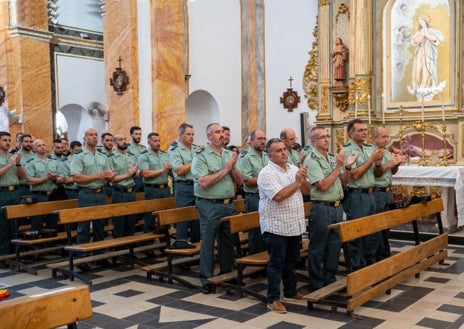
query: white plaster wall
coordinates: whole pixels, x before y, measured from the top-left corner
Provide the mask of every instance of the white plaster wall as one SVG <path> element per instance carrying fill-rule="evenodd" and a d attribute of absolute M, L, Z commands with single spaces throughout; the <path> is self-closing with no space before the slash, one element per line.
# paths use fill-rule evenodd
<path fill-rule="evenodd" d="M 189 94 L 201 90 L 207 91 L 217 103 L 219 114 L 219 123 L 231 128 L 231 144 L 241 145 L 241 33 L 240 2 L 236 0 L 197 0 L 188 2 L 189 22 L 189 43 L 190 59 L 189 64 L 191 77 L 189 81 Z M 200 140 L 199 135 L 205 135 L 204 115 L 197 123 L 193 114 L 189 112 L 189 116 L 195 122 L 189 122 L 194 125 L 196 133 L 196 139 Z M 215 121 L 213 115 L 210 122 Z"/>
<path fill-rule="evenodd" d="M 57 0 L 56 3 L 57 9 L 54 10 L 59 14 L 57 15 L 58 24 L 92 31 L 103 32 L 103 23 L 99 5 L 97 0 Z"/>
<path fill-rule="evenodd" d="M 310 111 L 307 106 L 302 84 L 304 71 L 309 58 L 308 53 L 311 49 L 314 38 L 312 34 L 315 24 L 318 5 L 317 0 L 293 0 L 289 1 L 273 0 L 265 0 L 265 39 L 266 97 L 266 116 L 267 138 L 278 137 L 282 128 L 289 127 L 295 129 L 301 145 L 300 122 L 300 113 Z M 289 86 L 289 76 L 293 77 L 292 87 L 300 97 L 300 104 L 291 113 L 287 111 L 280 102 L 280 98 Z M 315 115 L 311 113 L 311 119 Z"/>

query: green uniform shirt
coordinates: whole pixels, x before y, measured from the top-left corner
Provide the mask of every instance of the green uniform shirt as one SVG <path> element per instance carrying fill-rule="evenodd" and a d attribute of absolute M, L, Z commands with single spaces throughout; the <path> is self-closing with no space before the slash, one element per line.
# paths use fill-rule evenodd
<path fill-rule="evenodd" d="M 346 155 L 345 162 L 351 153 L 358 154 L 359 152 L 359 156 L 356 161 L 351 168 L 355 168 L 360 166 L 368 160 L 374 150 L 375 149 L 373 145 L 364 143 L 362 144 L 362 148 L 357 145 L 353 140 L 351 140 L 343 146 L 341 150 L 346 150 Z M 368 188 L 373 187 L 375 182 L 374 169 L 374 164 L 365 172 L 365 174 L 356 181 L 350 178 L 350 182 L 346 185 L 353 188 Z"/>
<path fill-rule="evenodd" d="M 125 155 L 121 154 L 119 151 L 115 151 L 112 155 L 108 156 L 108 161 L 110 169 L 116 172 L 116 175 L 121 175 L 127 173 L 130 167 L 132 167 L 136 162 L 134 155 L 126 151 Z M 113 186 L 126 187 L 131 187 L 135 186 L 135 181 L 133 177 L 131 177 L 111 184 Z"/>
<path fill-rule="evenodd" d="M 138 168 L 141 171 L 148 169 L 151 170 L 157 170 L 162 169 L 165 164 L 169 161 L 167 153 L 161 150 L 156 153 L 150 149 L 151 150 L 146 150 L 141 153 L 137 158 Z M 148 179 L 142 178 L 145 184 L 168 184 L 168 174 L 169 173 L 165 172 L 160 175 L 154 178 Z"/>
<path fill-rule="evenodd" d="M 176 180 L 192 180 L 194 179 L 193 175 L 190 171 L 184 175 L 179 176 L 176 172 L 177 169 L 182 166 L 188 164 L 192 162 L 193 156 L 198 147 L 198 146 L 193 144 L 191 147 L 191 150 L 189 150 L 179 141 L 174 141 L 171 145 L 168 151 L 169 161 L 172 167 L 173 175 Z"/>
<path fill-rule="evenodd" d="M 306 157 L 310 155 L 311 153 L 315 148 L 314 149 L 314 144 L 310 142 L 308 142 L 304 147 L 301 152 L 300 156 L 306 156 Z"/>
<path fill-rule="evenodd" d="M 24 169 L 25 169 L 27 162 L 34 157 L 35 154 L 32 152 L 31 151 L 28 155 L 24 154 L 22 150 L 19 151 L 19 152 L 21 155 L 21 163 Z M 25 179 L 20 180 L 20 184 L 26 184 L 27 180 L 27 175 Z"/>
<path fill-rule="evenodd" d="M 288 155 L 288 159 L 287 163 L 292 164 L 298 167 L 300 163 L 300 155 L 298 152 L 298 151 L 291 149 L 289 152 L 287 149 Z"/>
<path fill-rule="evenodd" d="M 13 185 L 17 185 L 19 184 L 18 171 L 17 167 L 13 165 L 13 167 L 0 177 L 0 187 L 4 187 Z M 3 167 L 7 165 L 10 161 L 12 155 L 14 155 L 7 152 L 6 156 L 0 155 L 0 167 Z"/>
<path fill-rule="evenodd" d="M 138 145 L 140 146 L 136 146 L 136 145 L 132 143 L 128 143 L 127 146 L 126 152 L 129 152 L 134 155 L 136 159 L 137 159 L 139 155 L 143 152 L 148 150 L 149 149 L 145 146 L 141 144 Z"/>
<path fill-rule="evenodd" d="M 198 182 L 198 178 L 215 173 L 224 168 L 225 164 L 233 155 L 233 151 L 222 148 L 219 156 L 209 144 L 208 144 L 204 147 L 199 147 L 193 157 L 191 171 L 195 178 L 194 183 L 194 195 L 198 197 L 210 199 L 220 199 L 233 198 L 235 195 L 234 182 L 230 174 L 225 175 L 221 180 L 205 189 L 200 187 Z"/>
<path fill-rule="evenodd" d="M 74 156 L 70 154 L 66 157 L 62 157 L 61 161 L 59 164 L 58 171 L 58 175 L 62 177 L 70 177 L 71 175 L 71 162 Z M 77 189 L 77 185 L 74 183 L 70 183 L 72 184 L 66 184 L 64 185 L 66 188 Z"/>
<path fill-rule="evenodd" d="M 336 157 L 331 153 L 327 153 L 327 158 L 322 155 L 318 150 L 314 149 L 306 158 L 303 165 L 308 167 L 307 177 L 311 184 L 311 200 L 334 202 L 343 199 L 344 195 L 341 180 L 338 178 L 326 191 L 322 191 L 318 188 L 316 183 L 331 174 L 337 165 Z"/>
<path fill-rule="evenodd" d="M 26 167 L 27 179 L 34 178 L 41 178 L 47 176 L 48 173 L 54 173 L 58 174 L 58 169 L 59 165 L 58 161 L 49 156 L 45 157 L 45 163 L 36 156 L 35 156 L 26 163 Z M 41 184 L 31 186 L 31 191 L 50 191 L 57 185 L 52 181 L 48 180 Z"/>
<path fill-rule="evenodd" d="M 380 177 L 375 177 L 375 186 L 384 187 L 386 187 L 391 186 L 392 180 L 392 173 L 391 169 L 389 169 Z M 388 149 L 384 149 L 385 152 L 382 161 L 382 165 L 384 165 L 391 161 L 391 155 Z"/>
<path fill-rule="evenodd" d="M 76 174 L 93 175 L 100 174 L 104 170 L 109 170 L 108 161 L 108 157 L 103 153 L 99 149 L 92 153 L 88 148 L 83 148 L 83 149 L 75 153 L 71 162 L 71 176 Z M 86 184 L 78 184 L 79 187 L 83 187 L 96 189 L 105 187 L 107 184 L 106 180 L 100 179 Z"/>
<path fill-rule="evenodd" d="M 269 161 L 267 153 L 263 151 L 260 157 L 254 148 L 251 147 L 241 153 L 238 161 L 237 166 L 240 171 L 244 177 L 244 181 L 250 178 L 257 178 L 262 168 L 267 165 Z M 258 193 L 258 186 L 248 186 L 245 184 L 243 184 L 243 191 L 250 193 Z"/>

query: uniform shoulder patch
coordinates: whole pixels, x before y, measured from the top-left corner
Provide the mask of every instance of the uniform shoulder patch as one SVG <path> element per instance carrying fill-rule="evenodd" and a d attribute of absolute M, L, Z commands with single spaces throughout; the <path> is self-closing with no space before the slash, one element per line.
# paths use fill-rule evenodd
<path fill-rule="evenodd" d="M 51 160 L 52 160 L 56 159 L 51 155 L 48 155 L 47 158 Z"/>
<path fill-rule="evenodd" d="M 73 154 L 75 155 L 79 154 L 83 152 L 83 149 L 77 151 Z"/>
<path fill-rule="evenodd" d="M 175 150 L 178 146 L 178 142 L 176 141 L 175 141 L 170 145 L 169 150 L 170 151 L 171 151 Z"/>
<path fill-rule="evenodd" d="M 245 150 L 241 151 L 239 157 L 240 155 L 240 158 L 244 157 L 248 152 L 248 150 Z"/>
<path fill-rule="evenodd" d="M 196 150 L 195 152 L 198 154 L 204 151 L 205 148 L 203 146 L 199 146 Z"/>
<path fill-rule="evenodd" d="M 317 153 L 311 152 L 310 155 L 310 157 L 315 159 L 315 158 L 319 157 L 315 154 Z"/>
<path fill-rule="evenodd" d="M 141 152 L 140 151 L 139 155 L 143 154 L 148 153 L 148 150 L 145 150 Z"/>
<path fill-rule="evenodd" d="M 25 162 L 28 163 L 34 160 L 34 157 L 30 158 L 30 159 Z"/>
<path fill-rule="evenodd" d="M 344 144 L 343 147 L 347 147 L 351 145 L 351 142 L 348 142 Z"/>

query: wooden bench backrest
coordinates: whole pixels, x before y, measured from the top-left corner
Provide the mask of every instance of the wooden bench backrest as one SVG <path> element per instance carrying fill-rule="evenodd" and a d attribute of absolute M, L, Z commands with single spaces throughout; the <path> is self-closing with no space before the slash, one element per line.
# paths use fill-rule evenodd
<path fill-rule="evenodd" d="M 240 214 L 223 218 L 224 221 L 229 221 L 230 226 L 230 230 L 232 234 L 237 233 L 255 228 L 260 228 L 259 217 L 259 213 L 256 211 L 252 212 Z"/>
<path fill-rule="evenodd" d="M 175 207 L 175 198 L 163 198 L 161 199 L 145 200 L 130 202 L 104 205 L 61 210 L 57 212 L 61 223 L 66 224 L 77 222 L 81 222 L 94 220 L 111 218 L 113 217 L 152 212 Z"/>
<path fill-rule="evenodd" d="M 309 217 L 310 213 L 311 206 L 311 202 L 305 202 L 304 205 L 304 209 L 305 217 Z"/>
<path fill-rule="evenodd" d="M 234 200 L 234 203 L 235 209 L 237 213 L 241 213 L 246 211 L 245 204 L 245 200 L 243 199 L 237 199 L 239 200 Z"/>
<path fill-rule="evenodd" d="M 15 219 L 33 216 L 38 216 L 42 215 L 51 214 L 55 211 L 64 209 L 77 208 L 77 199 L 72 199 L 68 200 L 61 200 L 57 201 L 41 202 L 30 204 L 25 204 L 13 205 L 4 207 L 8 219 Z"/>
<path fill-rule="evenodd" d="M 30 328 L 54 328 L 63 326 L 74 323 L 81 320 L 92 317 L 92 308 L 89 290 L 88 286 L 81 286 L 79 287 L 66 288 L 59 291 L 54 291 L 40 295 L 17 298 L 10 301 L 6 300 L 0 303 L 0 323 L 3 328 L 17 329 Z"/>
<path fill-rule="evenodd" d="M 183 207 L 163 210 L 156 212 L 155 215 L 158 219 L 159 226 L 173 225 L 171 224 L 181 223 L 187 221 L 198 220 L 199 218 L 198 212 L 196 206 L 190 206 L 186 207 Z"/>
<path fill-rule="evenodd" d="M 440 212 L 444 209 L 441 197 L 425 203 L 411 205 L 405 208 L 393 210 L 357 219 L 330 225 L 329 229 L 338 229 L 341 242 L 345 242 L 364 236 L 410 222 L 424 216 L 432 215 Z"/>

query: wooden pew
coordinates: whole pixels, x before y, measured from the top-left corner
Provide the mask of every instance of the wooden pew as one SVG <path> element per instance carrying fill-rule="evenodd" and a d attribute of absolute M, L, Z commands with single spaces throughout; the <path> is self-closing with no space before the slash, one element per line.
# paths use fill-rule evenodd
<path fill-rule="evenodd" d="M 308 308 L 312 308 L 314 303 L 335 305 L 324 298 L 346 288 L 346 311 L 351 314 L 355 308 L 363 304 L 381 293 L 389 290 L 399 283 L 436 263 L 444 260 L 447 255 L 446 249 L 448 237 L 445 232 L 421 244 L 416 231 L 416 245 L 407 250 L 348 274 L 345 278 L 323 288 L 304 296 L 308 304 Z M 440 212 L 444 209 L 442 199 L 435 199 L 425 203 L 412 205 L 408 207 L 389 211 L 357 219 L 330 225 L 328 229 L 337 229 L 342 243 L 350 241 L 370 234 L 392 228 L 398 225 L 416 221 L 418 218 L 432 215 L 436 215 L 439 226 L 441 226 Z"/>
<path fill-rule="evenodd" d="M 254 273 L 256 273 L 267 267 L 269 259 L 268 251 L 263 251 L 261 252 L 241 257 L 236 259 L 237 270 L 235 273 L 234 271 L 209 278 L 207 282 L 215 286 L 225 284 L 228 286 L 233 286 L 237 291 L 240 297 L 243 297 L 244 292 L 257 298 L 267 303 L 267 297 L 243 286 L 243 281 L 244 277 L 249 276 Z M 229 221 L 231 234 L 233 234 L 260 227 L 259 219 L 259 215 L 258 211 L 231 216 L 226 217 L 222 220 Z M 300 258 L 304 259 L 307 258 L 307 253 L 309 245 L 309 240 L 303 240 L 300 252 Z M 310 203 L 305 203 L 305 216 L 309 216 L 310 207 Z M 226 282 L 236 279 L 237 283 L 236 285 L 230 285 Z"/>
<path fill-rule="evenodd" d="M 23 268 L 28 272 L 35 275 L 38 274 L 36 270 L 22 261 L 20 256 L 29 255 L 35 255 L 47 252 L 60 250 L 64 248 L 65 243 L 61 246 L 46 248 L 35 250 L 21 254 L 22 248 L 30 248 L 50 243 L 66 241 L 67 237 L 66 232 L 58 232 L 56 237 L 47 237 L 28 240 L 20 238 L 16 238 L 11 241 L 15 246 L 15 255 L 2 256 L 1 260 L 9 259 L 10 267 Z M 8 220 L 16 220 L 28 217 L 47 215 L 51 214 L 56 210 L 76 208 L 77 206 L 77 199 L 69 199 L 71 200 L 66 200 L 43 202 L 28 204 L 13 205 L 4 207 Z"/>
<path fill-rule="evenodd" d="M 15 329 L 44 329 L 60 327 L 66 325 L 70 329 L 77 329 L 77 322 L 92 317 L 92 308 L 89 290 L 87 286 L 70 287 L 37 295 L 22 297 L 11 300 L 7 300 L 0 302 L 0 323 L 2 328 Z"/>
<path fill-rule="evenodd" d="M 128 255 L 134 262 L 138 262 L 133 257 L 134 250 L 137 245 L 146 242 L 155 242 L 156 239 L 163 238 L 165 235 L 150 232 L 148 233 L 139 233 L 134 235 L 117 238 L 110 238 L 99 241 L 95 241 L 79 244 L 69 245 L 64 248 L 68 253 L 68 262 L 64 262 L 48 264 L 47 267 L 52 268 L 52 277 L 56 276 L 57 271 L 61 272 L 68 276 L 72 280 L 76 277 L 89 284 L 93 283 L 85 277 L 74 271 L 74 265 L 113 257 L 113 264 L 118 256 Z M 141 214 L 175 207 L 175 198 L 162 198 L 164 199 L 143 200 L 139 201 L 96 206 L 61 210 L 57 212 L 61 223 L 66 224 L 97 220 L 129 215 Z M 122 247 L 128 248 L 115 251 L 74 259 L 74 257 L 80 253 L 87 253 Z M 68 264 L 68 269 L 61 269 Z M 150 248 L 149 245 L 144 247 Z"/>

